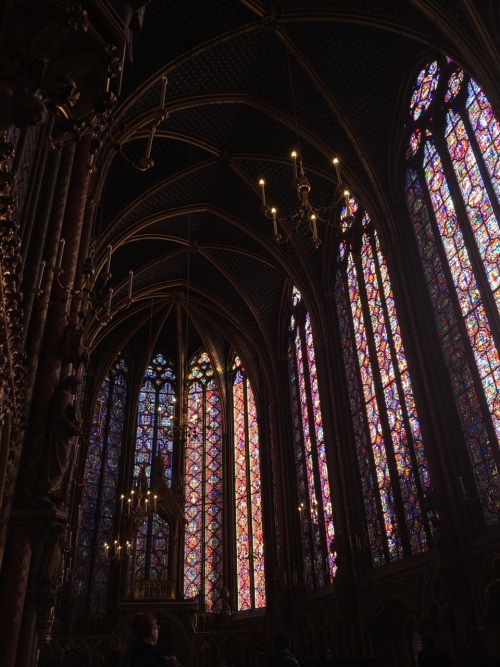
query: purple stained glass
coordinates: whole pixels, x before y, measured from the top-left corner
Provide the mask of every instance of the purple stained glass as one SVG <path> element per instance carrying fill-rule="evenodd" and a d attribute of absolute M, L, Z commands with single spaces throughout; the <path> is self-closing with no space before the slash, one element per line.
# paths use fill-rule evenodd
<path fill-rule="evenodd" d="M 445 359 L 448 367 L 463 432 L 470 458 L 486 523 L 498 522 L 497 512 L 492 510 L 492 505 L 500 500 L 500 488 L 489 435 L 484 420 L 464 345 L 451 295 L 451 289 L 456 288 L 461 308 L 461 316 L 471 320 L 467 328 L 471 345 L 475 348 L 474 331 L 476 324 L 486 323 L 480 295 L 461 231 L 457 223 L 454 206 L 446 182 L 441 162 L 433 145 L 426 147 L 426 180 L 428 189 L 431 185 L 434 189 L 431 199 L 434 206 L 439 206 L 436 219 L 441 238 L 454 278 L 454 286 L 449 286 L 444 277 L 445 273 L 441 262 L 435 235 L 424 196 L 424 187 L 414 171 L 409 171 L 406 187 L 408 206 L 423 264 L 425 276 L 434 307 L 434 313 Z M 488 384 L 491 377 L 484 364 L 480 364 L 486 372 L 482 384 Z M 493 407 L 494 412 L 498 415 L 498 407 Z M 494 358 L 499 356 L 495 347 Z"/>
<path fill-rule="evenodd" d="M 342 348 L 348 384 L 349 395 L 353 420 L 354 433 L 363 499 L 367 523 L 367 534 L 374 565 L 380 565 L 385 562 L 384 547 L 385 524 L 381 519 L 377 501 L 378 487 L 373 468 L 373 451 L 366 437 L 365 419 L 357 369 L 357 353 L 351 333 L 351 318 L 347 297 L 348 289 L 346 284 L 348 276 L 338 274 L 336 284 L 336 300 L 341 334 L 343 342 Z M 358 533 L 357 542 L 363 545 L 364 539 Z"/>
<path fill-rule="evenodd" d="M 233 383 L 233 414 L 235 469 L 235 501 L 236 523 L 238 610 L 262 607 L 266 605 L 262 504 L 260 485 L 260 467 L 259 434 L 255 402 L 250 382 L 242 370 L 237 370 Z"/>
<path fill-rule="evenodd" d="M 446 136 L 448 147 L 466 208 L 470 223 L 487 276 L 499 310 L 500 310 L 500 227 L 494 214 L 492 205 L 484 185 L 474 153 L 466 132 L 465 126 L 459 115 L 450 111 L 447 116 Z"/>
<path fill-rule="evenodd" d="M 356 350 L 364 400 L 364 406 L 367 424 L 369 432 L 381 506 L 382 510 L 389 557 L 393 559 L 402 557 L 402 545 L 397 520 L 396 508 L 392 488 L 389 465 L 387 457 L 387 444 L 384 437 L 375 389 L 372 364 L 370 356 L 368 339 L 363 317 L 363 309 L 356 268 L 351 254 L 348 264 L 347 275 Z"/>
<path fill-rule="evenodd" d="M 460 90 L 464 78 L 464 74 L 462 70 L 451 73 L 451 75 L 448 84 L 448 89 L 445 94 L 445 101 L 449 102 L 454 99 Z"/>
<path fill-rule="evenodd" d="M 213 377 L 214 373 L 208 354 L 204 352 L 188 367 L 188 425 L 185 456 L 185 514 L 187 519 L 184 558 L 184 591 L 187 598 L 199 597 L 207 611 L 220 611 L 222 606 L 223 584 L 223 495 L 222 491 L 223 477 L 222 454 L 222 412 L 218 387 Z"/>
<path fill-rule="evenodd" d="M 437 86 L 439 75 L 439 70 L 438 63 L 435 61 L 421 71 L 417 78 L 414 91 L 411 99 L 410 108 L 414 120 L 417 120 L 429 107 L 432 102 Z"/>
<path fill-rule="evenodd" d="M 127 396 L 127 367 L 124 361 L 119 358 L 110 370 L 101 384 L 94 407 L 91 424 L 89 445 L 85 469 L 85 479 L 75 556 L 74 600 L 77 613 L 83 613 L 87 608 L 105 614 L 107 610 L 107 596 L 110 565 L 105 553 L 104 544 L 112 542 L 116 528 L 115 521 L 117 501 L 117 489 L 123 442 L 124 426 L 124 409 Z"/>
<path fill-rule="evenodd" d="M 185 469 L 186 487 L 185 512 L 187 521 L 186 530 L 185 559 L 184 564 L 185 594 L 187 598 L 193 598 L 202 594 L 202 568 L 203 512 L 203 433 L 200 429 L 189 435 L 186 445 L 186 458 Z M 188 401 L 188 417 L 189 421 L 195 420 L 203 424 L 203 390 L 201 384 L 193 382 L 189 388 Z"/>
<path fill-rule="evenodd" d="M 305 332 L 307 359 L 311 390 L 311 396 L 314 413 L 314 424 L 316 440 L 316 453 L 318 462 L 323 511 L 323 516 L 327 540 L 329 546 L 335 537 L 335 530 L 333 518 L 330 487 L 330 483 L 328 477 L 328 468 L 324 438 L 318 384 L 313 338 L 311 324 L 308 312 L 305 321 Z M 335 572 L 335 564 L 329 548 L 328 550 L 329 567 L 332 577 Z"/>
<path fill-rule="evenodd" d="M 497 408 L 500 401 L 500 364 L 499 357 L 483 302 L 479 295 L 479 291 L 470 257 L 446 180 L 441 160 L 434 146 L 428 144 L 426 148 L 425 174 L 429 188 L 439 230 L 443 239 L 443 244 L 451 271 L 462 313 L 470 340 L 497 435 L 500 438 L 500 415 Z M 500 258 L 500 248 L 493 249 L 494 254 Z M 441 174 L 441 179 L 434 178 L 437 173 Z M 498 238 L 494 246 L 500 245 Z M 483 219 L 484 225 L 488 221 Z M 499 295 L 497 286 L 497 299 Z"/>
<path fill-rule="evenodd" d="M 418 488 L 425 492 L 430 481 L 420 428 L 387 266 L 381 252 L 378 237 L 366 212 L 363 218 L 363 234 L 359 263 L 349 254 L 344 276 L 342 267 L 337 280 L 337 304 L 341 328 L 352 342 L 344 353 L 349 384 L 356 445 L 364 495 L 368 537 L 375 564 L 382 564 L 386 558 L 397 559 L 403 556 L 403 545 L 398 517 L 402 514 L 397 507 L 401 503 L 411 550 L 414 554 L 427 548 L 428 536 L 424 527 L 425 521 Z M 359 400 L 359 382 L 361 386 L 363 401 Z M 370 438 L 370 447 L 366 441 L 366 428 Z M 380 390 L 376 389 L 375 375 L 380 385 Z M 351 367 L 357 356 L 357 365 Z"/>
<path fill-rule="evenodd" d="M 289 364 L 292 416 L 299 505 L 298 512 L 302 540 L 304 575 L 307 588 L 324 587 L 335 574 L 334 554 L 328 549 L 335 536 L 328 466 L 324 436 L 312 330 L 309 314 L 302 309 L 302 315 L 294 312 L 291 321 L 291 334 L 289 352 Z M 292 305 L 299 306 L 300 302 L 292 299 Z M 304 322 L 299 326 L 298 321 Z"/>
<path fill-rule="evenodd" d="M 139 395 L 134 466 L 134 480 L 138 479 L 141 471 L 145 471 L 147 477 L 150 477 L 153 458 L 161 457 L 165 472 L 165 480 L 168 486 L 172 485 L 173 429 L 176 396 L 175 385 L 175 375 L 172 364 L 158 353 L 145 370 L 144 382 Z M 148 517 L 146 521 L 140 526 L 134 555 L 135 581 L 149 581 L 166 579 L 169 554 L 169 527 L 167 522 L 158 515 L 154 514 Z"/>
<path fill-rule="evenodd" d="M 406 155 L 407 158 L 410 158 L 416 154 L 420 145 L 421 141 L 421 131 L 417 128 L 411 136 L 410 138 Z"/>
<path fill-rule="evenodd" d="M 495 117 L 491 105 L 484 94 L 474 81 L 470 80 L 468 87 L 468 95 L 466 107 L 467 113 L 486 167 L 489 175 L 491 185 L 495 193 L 497 199 L 500 200 L 500 124 Z"/>

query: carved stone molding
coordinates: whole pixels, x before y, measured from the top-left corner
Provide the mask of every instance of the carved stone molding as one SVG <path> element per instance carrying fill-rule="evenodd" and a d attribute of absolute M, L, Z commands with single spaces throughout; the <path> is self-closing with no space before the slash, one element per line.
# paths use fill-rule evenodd
<path fill-rule="evenodd" d="M 22 263 L 20 248 L 19 223 L 17 217 L 16 201 L 13 195 L 14 178 L 11 167 L 14 154 L 14 146 L 7 141 L 7 133 L 3 131 L 0 135 L 0 425 L 9 424 L 9 434 L 2 434 L 2 441 L 7 448 L 5 481 L 0 502 L 0 565 L 3 559 L 7 520 L 9 515 L 19 463 L 22 438 L 26 421 L 26 378 L 25 355 L 23 344 L 22 294 L 20 290 Z"/>

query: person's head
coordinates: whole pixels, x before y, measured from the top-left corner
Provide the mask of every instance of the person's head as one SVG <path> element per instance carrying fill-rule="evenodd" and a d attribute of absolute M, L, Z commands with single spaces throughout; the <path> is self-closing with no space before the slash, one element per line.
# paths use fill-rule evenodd
<path fill-rule="evenodd" d="M 159 626 L 157 622 L 156 616 L 150 613 L 140 613 L 135 615 L 132 621 L 132 629 L 135 640 L 140 641 L 154 645 L 156 645 L 158 638 Z"/>
<path fill-rule="evenodd" d="M 275 634 L 274 640 L 276 648 L 281 650 L 285 649 L 289 649 L 291 646 L 291 637 L 289 633 L 285 631 L 280 631 Z"/>

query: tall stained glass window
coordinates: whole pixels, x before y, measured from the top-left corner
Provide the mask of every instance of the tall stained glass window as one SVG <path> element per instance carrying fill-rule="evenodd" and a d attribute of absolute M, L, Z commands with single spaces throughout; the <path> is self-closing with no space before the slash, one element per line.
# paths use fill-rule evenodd
<path fill-rule="evenodd" d="M 172 485 L 173 432 L 173 422 L 175 415 L 176 393 L 176 378 L 172 363 L 166 359 L 159 353 L 147 367 L 139 397 L 134 464 L 134 485 L 136 485 L 141 475 L 150 478 L 152 462 L 160 457 L 165 473 L 165 480 L 168 487 Z M 165 580 L 167 576 L 169 549 L 169 524 L 157 514 L 153 514 L 139 527 L 134 555 L 134 576 L 135 582 Z"/>
<path fill-rule="evenodd" d="M 423 507 L 424 494 L 429 486 L 429 475 L 415 402 L 386 262 L 381 253 L 377 234 L 370 218 L 351 197 L 348 211 L 344 210 L 344 238 L 340 245 L 338 270 L 336 280 L 336 300 L 353 422 L 357 456 L 366 518 L 366 534 L 356 536 L 362 545 L 368 540 L 374 564 L 378 565 L 427 549 L 430 533 L 429 519 Z"/>
<path fill-rule="evenodd" d="M 208 611 L 218 612 L 223 608 L 223 488 L 222 437 L 222 411 L 219 391 L 210 359 L 206 352 L 202 352 L 190 365 L 187 376 L 187 436 L 185 454 L 185 513 L 187 522 L 184 561 L 184 590 L 187 598 L 198 597 L 201 607 Z"/>
<path fill-rule="evenodd" d="M 234 450 L 236 533 L 237 595 L 238 611 L 266 606 L 265 584 L 262 498 L 260 480 L 260 459 L 259 432 L 255 400 L 251 384 L 239 358 L 235 357 L 232 367 L 233 372 L 232 395 L 234 439 Z"/>
<path fill-rule="evenodd" d="M 333 577 L 335 572 L 334 555 L 330 548 L 335 535 L 328 467 L 325 444 L 312 330 L 310 318 L 299 292 L 294 286 L 292 296 L 293 313 L 290 320 L 288 358 L 291 393 L 291 403 L 298 496 L 299 501 L 298 512 L 300 521 L 304 574 L 306 585 L 311 589 L 324 587 Z"/>
<path fill-rule="evenodd" d="M 406 154 L 407 169 L 406 186 L 407 203 L 421 259 L 445 361 L 447 365 L 478 496 L 486 524 L 497 522 L 500 516 L 499 438 L 500 433 L 500 124 L 495 119 L 489 102 L 479 86 L 453 62 L 436 60 L 419 74 L 410 105 L 409 124 L 410 130 Z"/>
<path fill-rule="evenodd" d="M 74 605 L 78 613 L 106 614 L 110 564 L 105 552 L 104 543 L 111 543 L 117 528 L 115 521 L 118 498 L 118 475 L 123 447 L 125 402 L 127 398 L 128 373 L 125 361 L 120 358 L 110 369 L 101 384 L 94 407 L 90 432 L 90 439 L 85 471 L 78 539 L 76 548 L 73 584 Z"/>

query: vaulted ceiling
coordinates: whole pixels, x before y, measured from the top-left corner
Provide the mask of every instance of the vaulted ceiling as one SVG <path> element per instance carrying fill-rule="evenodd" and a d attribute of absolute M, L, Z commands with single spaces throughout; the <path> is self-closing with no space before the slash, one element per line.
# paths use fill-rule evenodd
<path fill-rule="evenodd" d="M 453 57 L 459 47 L 474 53 L 466 2 L 414 0 L 287 0 L 277 3 L 254 0 L 212 0 L 208 2 L 175 2 L 152 0 L 146 7 L 142 31 L 133 36 L 132 60 L 125 63 L 122 87 L 110 134 L 103 138 L 94 185 L 99 199 L 94 232 L 102 259 L 108 244 L 113 246 L 112 270 L 116 302 L 126 296 L 128 272 L 134 270 L 134 304 L 116 315 L 107 327 L 94 329 L 92 345 L 111 351 L 125 344 L 132 332 L 151 342 L 151 331 L 162 330 L 167 345 L 176 346 L 168 332 L 186 321 L 191 348 L 203 343 L 222 367 L 231 344 L 248 360 L 265 368 L 276 352 L 285 288 L 292 280 L 311 303 L 328 288 L 325 283 L 335 244 L 335 226 L 319 224 L 322 245 L 315 249 L 306 226 L 293 231 L 280 225 L 281 244 L 272 240 L 272 222 L 261 213 L 259 179 L 266 179 L 266 198 L 282 215 L 297 211 L 299 202 L 292 185 L 291 150 L 299 150 L 311 185 L 311 200 L 317 206 L 329 205 L 340 193 L 332 157 L 340 158 L 342 180 L 362 201 L 389 240 L 396 222 L 397 159 L 404 136 L 404 117 L 410 86 L 423 60 L 436 49 Z M 152 115 L 159 104 L 162 77 L 167 75 L 166 106 L 168 117 L 157 127 L 151 152 L 154 168 L 142 172 L 135 166 L 145 153 Z M 484 1 L 475 7 L 488 20 L 492 4 Z"/>

